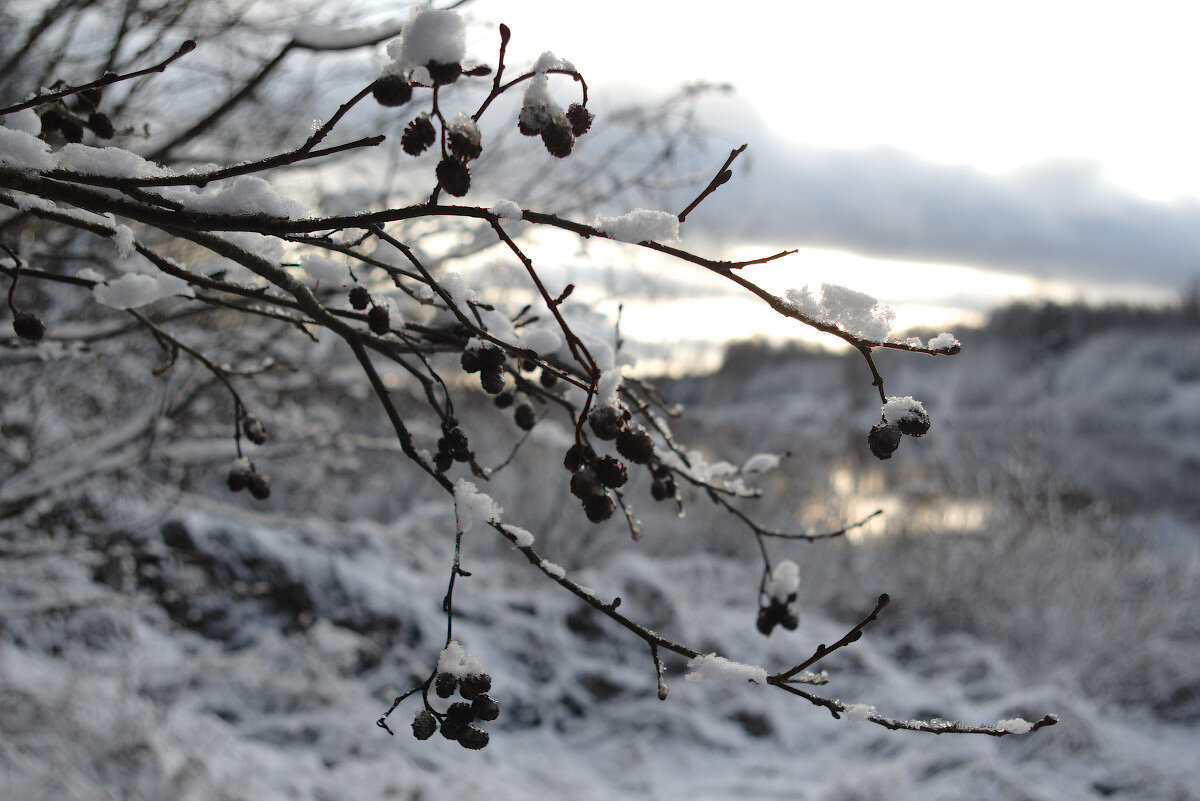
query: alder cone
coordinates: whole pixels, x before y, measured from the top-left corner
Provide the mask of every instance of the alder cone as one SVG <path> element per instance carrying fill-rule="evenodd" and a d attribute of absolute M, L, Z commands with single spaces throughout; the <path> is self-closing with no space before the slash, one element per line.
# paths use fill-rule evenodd
<path fill-rule="evenodd" d="M 106 114 L 99 112 L 94 112 L 89 117 L 87 123 L 88 126 L 98 138 L 106 140 L 111 139 L 115 136 L 115 129 L 111 120 Z"/>
<path fill-rule="evenodd" d="M 475 697 L 472 704 L 472 708 L 474 715 L 477 720 L 488 721 L 493 721 L 497 719 L 499 715 L 499 703 L 492 697 L 486 694 L 482 694 Z"/>
<path fill-rule="evenodd" d="M 487 746 L 489 740 L 489 736 L 487 732 L 481 728 L 472 724 L 467 724 L 462 728 L 457 737 L 458 742 L 466 749 L 475 750 L 479 750 Z"/>
<path fill-rule="evenodd" d="M 435 679 L 435 691 L 439 698 L 448 698 L 454 693 L 458 680 L 452 673 L 438 673 Z"/>
<path fill-rule="evenodd" d="M 653 440 L 645 430 L 640 428 L 624 429 L 616 438 L 616 446 L 619 453 L 633 463 L 638 464 L 646 464 L 653 458 L 654 452 Z"/>
<path fill-rule="evenodd" d="M 600 483 L 609 488 L 616 489 L 627 483 L 628 475 L 626 468 L 618 459 L 607 455 L 597 460 L 594 466 L 596 476 Z"/>
<path fill-rule="evenodd" d="M 615 504 L 610 496 L 606 494 L 594 494 L 590 496 L 583 501 L 583 508 L 589 520 L 594 523 L 600 523 L 612 517 L 615 508 Z"/>
<path fill-rule="evenodd" d="M 456 82 L 462 73 L 462 65 L 456 62 L 448 63 L 443 63 L 431 61 L 426 65 L 432 82 L 437 85 L 447 85 Z"/>
<path fill-rule="evenodd" d="M 915 437 L 920 437 L 927 433 L 931 426 L 931 421 L 929 415 L 923 412 L 911 412 L 899 420 L 895 425 L 903 435 Z"/>
<path fill-rule="evenodd" d="M 577 103 L 572 103 L 568 108 L 566 112 L 567 119 L 571 126 L 571 132 L 576 137 L 582 136 L 589 131 L 594 120 L 595 116 L 583 106 Z"/>
<path fill-rule="evenodd" d="M 465 699 L 471 700 L 489 691 L 492 685 L 492 680 L 490 675 L 485 673 L 479 674 L 471 674 L 464 677 L 460 680 L 459 694 Z"/>
<path fill-rule="evenodd" d="M 384 306 L 373 306 L 368 313 L 367 318 L 368 326 L 371 332 L 379 336 L 383 336 L 388 333 L 390 326 L 390 322 L 388 309 Z"/>
<path fill-rule="evenodd" d="M 868 445 L 873 455 L 882 460 L 890 459 L 899 446 L 902 436 L 900 428 L 881 422 L 873 426 L 868 435 Z"/>
<path fill-rule="evenodd" d="M 437 138 L 436 130 L 428 114 L 421 114 L 407 125 L 401 136 L 401 145 L 403 150 L 410 155 L 418 155 L 423 152 L 433 144 Z"/>
<path fill-rule="evenodd" d="M 573 149 L 574 141 L 570 126 L 563 122 L 555 121 L 541 130 L 541 137 L 544 145 L 549 153 L 556 158 L 564 158 L 570 155 Z"/>
<path fill-rule="evenodd" d="M 448 194 L 457 197 L 465 196 L 469 192 L 470 182 L 470 174 L 467 165 L 456 158 L 446 157 L 436 167 L 436 177 Z"/>
<path fill-rule="evenodd" d="M 372 85 L 371 89 L 374 99 L 381 105 L 387 107 L 396 107 L 406 104 L 412 97 L 412 86 L 405 79 L 398 75 L 386 75 L 376 80 Z"/>
<path fill-rule="evenodd" d="M 517 406 L 514 413 L 514 421 L 518 427 L 525 431 L 529 431 L 536 425 L 537 419 L 536 414 L 532 406 L 526 403 L 522 403 Z"/>
<path fill-rule="evenodd" d="M 371 297 L 368 290 L 364 287 L 360 285 L 356 285 L 348 292 L 348 299 L 351 306 L 355 309 L 360 311 L 366 309 L 370 303 Z"/>
<path fill-rule="evenodd" d="M 36 314 L 26 311 L 21 311 L 16 313 L 13 320 L 13 328 L 18 337 L 26 341 L 37 342 L 44 338 L 46 331 L 45 325 Z"/>
<path fill-rule="evenodd" d="M 596 460 L 596 455 L 594 450 L 588 445 L 577 443 L 569 448 L 564 457 L 563 465 L 569 471 L 573 473 L 577 471 L 582 467 L 590 464 Z"/>
<path fill-rule="evenodd" d="M 265 500 L 270 497 L 271 489 L 270 481 L 267 476 L 253 469 L 246 479 L 246 487 L 251 495 L 257 500 Z"/>
<path fill-rule="evenodd" d="M 602 406 L 592 411 L 589 416 L 588 421 L 594 435 L 601 440 L 615 440 L 624 427 L 624 423 L 619 412 L 614 408 L 607 406 Z"/>
<path fill-rule="evenodd" d="M 411 725 L 414 737 L 419 740 L 426 740 L 430 738 L 437 729 L 437 721 L 434 715 L 426 709 L 422 709 L 415 715 Z"/>

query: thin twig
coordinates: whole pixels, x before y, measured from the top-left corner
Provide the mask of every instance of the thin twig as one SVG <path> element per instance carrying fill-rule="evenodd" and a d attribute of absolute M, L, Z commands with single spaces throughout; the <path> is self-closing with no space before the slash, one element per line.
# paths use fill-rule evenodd
<path fill-rule="evenodd" d="M 57 91 L 37 95 L 29 100 L 0 109 L 0 116 L 49 103 L 74 94 L 107 86 L 122 81 L 153 73 L 164 71 L 170 64 L 195 49 L 196 43 L 192 40 L 186 40 L 179 47 L 176 52 L 160 63 L 144 69 L 120 75 L 108 73 L 91 82 L 75 86 L 69 86 Z"/>

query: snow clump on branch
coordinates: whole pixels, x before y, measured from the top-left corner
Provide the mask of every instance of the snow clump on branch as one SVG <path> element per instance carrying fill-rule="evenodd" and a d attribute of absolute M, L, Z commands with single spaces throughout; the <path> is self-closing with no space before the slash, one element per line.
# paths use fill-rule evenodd
<path fill-rule="evenodd" d="M 858 338 L 883 342 L 891 331 L 895 316 L 894 311 L 871 296 L 836 284 L 822 283 L 815 291 L 810 285 L 785 291 L 785 299 L 792 308 L 811 319 L 834 326 Z"/>
<path fill-rule="evenodd" d="M 762 667 L 731 661 L 714 653 L 693 657 L 688 663 L 688 672 L 684 675 L 685 680 L 696 682 L 705 681 L 724 680 L 741 681 L 763 685 L 767 683 L 767 671 Z"/>
<path fill-rule="evenodd" d="M 487 522 L 498 521 L 504 510 L 487 494 L 479 492 L 475 484 L 464 479 L 459 479 L 455 486 L 454 496 L 458 521 L 463 532 L 467 531 L 476 521 Z"/>
<path fill-rule="evenodd" d="M 675 241 L 679 239 L 679 220 L 676 215 L 666 212 L 643 209 L 636 209 L 623 215 L 613 217 L 598 215 L 593 225 L 596 229 L 615 240 L 637 244 L 644 241 L 661 242 Z"/>
<path fill-rule="evenodd" d="M 1019 718 L 1004 719 L 997 721 L 996 728 L 1003 732 L 1015 734 L 1024 734 L 1029 732 L 1032 728 L 1032 724 L 1028 721 L 1018 717 Z"/>
<path fill-rule="evenodd" d="M 452 640 L 442 651 L 438 660 L 436 672 L 440 674 L 448 674 L 457 678 L 462 678 L 472 675 L 478 675 L 484 672 L 483 666 L 478 659 L 471 655 L 456 641 Z"/>
<path fill-rule="evenodd" d="M 521 220 L 523 216 L 521 208 L 518 204 L 510 200 L 498 200 L 490 210 L 492 214 L 501 219 L 516 220 Z"/>
<path fill-rule="evenodd" d="M 99 283 L 93 289 L 93 295 L 96 301 L 111 308 L 124 310 L 138 308 L 172 295 L 180 294 L 191 295 L 191 290 L 185 281 L 168 275 L 127 274 L 110 283 Z"/>
<path fill-rule="evenodd" d="M 855 722 L 861 722 L 866 721 L 873 715 L 878 714 L 875 706 L 864 704 L 850 704 L 845 706 L 843 713 L 847 720 Z"/>
<path fill-rule="evenodd" d="M 383 72 L 393 74 L 425 66 L 432 62 L 439 64 L 460 64 L 466 53 L 464 19 L 454 11 L 434 9 L 426 6 L 415 8 L 403 30 L 401 37 L 387 45 L 387 54 L 393 60 Z"/>

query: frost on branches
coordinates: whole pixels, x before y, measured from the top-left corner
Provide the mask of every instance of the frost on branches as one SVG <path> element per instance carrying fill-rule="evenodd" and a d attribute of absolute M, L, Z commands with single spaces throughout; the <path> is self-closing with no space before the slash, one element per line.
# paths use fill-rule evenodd
<path fill-rule="evenodd" d="M 891 457 L 903 437 L 920 438 L 930 430 L 930 414 L 911 396 L 888 396 L 872 355 L 879 347 L 936 356 L 958 353 L 959 341 L 945 333 L 928 342 L 888 340 L 894 314 L 865 294 L 830 284 L 773 294 L 745 277 L 739 268 L 786 256 L 781 252 L 744 262 L 717 261 L 677 246 L 686 214 L 731 178 L 737 148 L 684 211 L 640 209 L 583 220 L 552 214 L 494 195 L 473 203 L 475 171 L 496 147 L 479 123 L 498 97 L 512 93 L 521 102 L 511 124 L 519 144 L 565 160 L 594 127 L 585 78 L 570 62 L 548 53 L 520 72 L 504 63 L 511 31 L 501 24 L 494 59 L 467 52 L 466 23 L 456 12 L 420 6 L 406 20 L 378 77 L 348 97 L 304 138 L 272 154 L 218 165 L 179 166 L 166 156 L 187 141 L 182 134 L 147 156 L 143 121 L 123 102 L 198 48 L 189 40 L 161 59 L 80 82 L 26 87 L 21 100 L 0 109 L 0 203 L 9 213 L 0 230 L 0 269 L 9 281 L 10 347 L 49 351 L 52 343 L 139 329 L 165 356 L 157 375 L 186 360 L 209 374 L 231 401 L 222 488 L 264 502 L 275 496 L 261 447 L 273 435 L 243 391 L 273 367 L 214 335 L 232 320 L 277 342 L 335 344 L 390 427 L 400 456 L 453 500 L 455 549 L 442 606 L 446 616 L 445 649 L 430 659 L 427 675 L 394 700 L 377 724 L 390 733 L 391 712 L 413 698 L 412 734 L 423 741 L 436 732 L 472 751 L 488 745 L 488 724 L 502 714 L 483 665 L 453 638 L 454 594 L 471 584 L 461 559 L 482 529 L 508 541 L 538 575 L 572 594 L 643 642 L 659 698 L 667 698 L 666 652 L 688 660 L 687 680 L 731 679 L 776 688 L 833 714 L 894 729 L 1002 735 L 1024 733 L 1054 723 L 1054 717 L 985 725 L 895 720 L 862 703 L 848 703 L 811 691 L 829 677 L 809 670 L 831 653 L 856 642 L 887 605 L 886 595 L 844 638 L 772 671 L 711 654 L 653 631 L 539 552 L 536 534 L 520 526 L 522 509 L 502 510 L 482 488 L 499 467 L 483 464 L 473 445 L 482 437 L 509 442 L 514 451 L 548 418 L 570 434 L 545 476 L 582 525 L 618 522 L 636 539 L 645 535 L 629 500 L 630 478 L 640 472 L 649 479 L 651 500 L 683 509 L 687 486 L 723 511 L 760 545 L 763 563 L 757 617 L 748 609 L 745 622 L 766 636 L 800 627 L 801 562 L 771 558 L 770 544 L 836 538 L 866 522 L 860 519 L 831 532 L 780 531 L 757 524 L 746 507 L 758 494 L 752 483 L 785 458 L 771 453 L 714 462 L 674 439 L 668 421 L 678 414 L 648 384 L 623 374 L 620 347 L 570 321 L 563 305 L 575 287 L 545 281 L 537 252 L 527 252 L 521 233 L 543 228 L 650 249 L 723 278 L 760 300 L 767 309 L 841 340 L 862 354 L 883 409 L 865 444 L 880 460 Z M 421 172 L 428 194 L 424 202 L 326 214 L 279 191 L 270 180 L 278 169 L 351 157 L 383 147 Z M 521 269 L 535 303 L 514 307 L 501 287 L 472 286 L 418 244 L 417 221 L 439 232 L 448 223 L 475 225 Z M 403 131 L 395 143 L 379 133 L 350 139 L 342 133 L 349 112 L 362 103 L 385 111 Z M 376 32 L 317 32 L 305 29 L 290 46 L 341 49 L 379 42 Z M 476 430 L 456 410 L 465 393 L 486 396 L 506 421 L 492 430 Z M 14 515 L 35 502 L 44 483 L 17 480 L 0 489 L 0 507 Z M 72 271 L 52 253 L 99 242 L 110 248 L 107 262 Z M 86 333 L 56 312 L 67 298 L 86 301 L 95 328 Z M 460 83 L 476 88 L 475 94 L 449 90 Z M 513 175 L 510 188 L 518 198 L 521 178 Z"/>

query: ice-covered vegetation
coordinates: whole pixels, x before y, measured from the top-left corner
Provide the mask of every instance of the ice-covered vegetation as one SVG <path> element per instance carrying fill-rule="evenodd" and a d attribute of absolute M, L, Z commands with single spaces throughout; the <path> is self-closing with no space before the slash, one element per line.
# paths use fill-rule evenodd
<path fill-rule="evenodd" d="M 689 212 L 732 178 L 738 147 L 680 213 L 640 208 L 630 198 L 650 169 L 617 174 L 610 147 L 594 162 L 585 151 L 608 122 L 593 115 L 583 74 L 551 53 L 520 69 L 505 63 L 512 32 L 500 25 L 491 54 L 470 52 L 459 15 L 419 5 L 399 22 L 366 27 L 256 26 L 278 53 L 241 73 L 221 52 L 243 53 L 255 19 L 228 19 L 222 34 L 196 44 L 184 34 L 213 21 L 188 2 L 151 8 L 127 3 L 125 23 L 94 52 L 73 46 L 54 9 L 29 2 L 13 12 L 25 44 L 8 43 L 0 107 L 0 257 L 13 333 L 4 350 L 2 473 L 4 758 L 19 796 L 121 796 L 312 797 L 493 789 L 495 795 L 556 794 L 572 777 L 547 766 L 547 749 L 595 776 L 612 776 L 624 795 L 690 788 L 678 769 L 626 774 L 642 749 L 664 749 L 698 763 L 724 748 L 795 790 L 796 775 L 771 763 L 803 753 L 837 753 L 840 767 L 810 779 L 814 793 L 836 794 L 849 765 L 886 763 L 878 749 L 904 751 L 910 786 L 947 787 L 983 764 L 1001 787 L 1037 785 L 1000 745 L 972 746 L 941 769 L 917 746 L 875 744 L 894 729 L 1012 740 L 1057 722 L 1048 710 L 1074 702 L 1043 681 L 1022 688 L 1019 657 L 954 639 L 882 592 L 912 591 L 918 558 L 863 580 L 863 562 L 910 546 L 901 538 L 853 551 L 848 538 L 871 538 L 880 516 L 843 499 L 818 514 L 762 497 L 849 469 L 840 459 L 934 459 L 936 434 L 959 406 L 933 394 L 962 344 L 953 334 L 891 339 L 889 310 L 868 296 L 829 284 L 773 295 L 744 276 L 744 263 L 711 259 L 677 243 Z M 730 282 L 782 315 L 852 346 L 854 381 L 809 391 L 799 364 L 782 396 L 766 392 L 727 404 L 688 399 L 689 385 L 657 386 L 635 372 L 614 324 L 546 278 L 531 230 L 655 251 Z M 295 49 L 318 58 L 388 42 L 384 65 L 351 80 L 311 127 L 263 92 L 263 83 Z M 192 57 L 235 87 L 212 108 L 177 105 Z M 983 619 L 1013 578 L 968 590 L 945 578 L 945 596 L 914 595 L 933 612 L 940 597 Z M 108 2 L 72 5 L 73 31 L 106 31 Z M 469 258 L 490 250 L 514 267 L 520 282 L 470 268 Z M 953 667 L 982 649 L 988 654 L 982 680 Z M 575 176 L 570 193 L 538 179 L 559 171 Z M 248 138 L 245 117 L 267 109 L 274 117 Z M 1111 689 L 1111 664 L 1081 678 Z M 744 424 L 771 435 L 721 441 Z M 716 771 L 714 788 L 730 795 L 739 780 Z"/>

